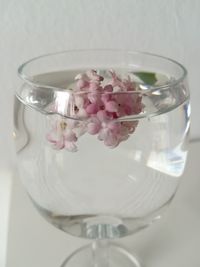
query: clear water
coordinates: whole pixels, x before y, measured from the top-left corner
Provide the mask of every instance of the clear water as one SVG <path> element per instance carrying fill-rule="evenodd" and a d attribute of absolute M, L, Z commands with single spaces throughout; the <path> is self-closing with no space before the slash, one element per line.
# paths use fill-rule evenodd
<path fill-rule="evenodd" d="M 111 149 L 105 146 L 95 137 L 88 134 L 83 135 L 78 141 L 78 152 L 73 153 L 65 150 L 53 150 L 46 139 L 49 122 L 57 115 L 49 113 L 49 107 L 58 95 L 53 90 L 35 89 L 24 85 L 21 89 L 20 95 L 21 99 L 15 97 L 15 135 L 18 163 L 20 176 L 33 202 L 39 211 L 46 219 L 57 227 L 73 235 L 89 238 L 112 238 L 125 236 L 145 227 L 160 216 L 172 199 L 175 193 L 185 166 L 187 155 L 187 139 L 189 128 L 189 117 L 190 109 L 185 87 L 181 88 L 173 88 L 169 91 L 163 91 L 144 95 L 145 112 L 141 118 L 136 118 L 139 122 L 136 131 L 125 141 L 115 148 Z M 73 87 L 74 72 L 58 72 L 38 76 L 34 78 L 40 82 L 45 82 L 52 86 L 62 87 L 64 94 L 65 88 Z M 170 79 L 165 77 L 164 82 Z"/>

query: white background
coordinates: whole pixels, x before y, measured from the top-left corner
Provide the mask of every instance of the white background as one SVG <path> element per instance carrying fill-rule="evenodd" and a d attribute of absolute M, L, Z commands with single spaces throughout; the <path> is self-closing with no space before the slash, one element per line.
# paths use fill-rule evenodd
<path fill-rule="evenodd" d="M 0 75 L 1 92 L 0 99 L 0 167 L 9 167 L 13 161 L 11 155 L 13 145 L 12 140 L 12 110 L 13 94 L 16 84 L 17 77 L 16 72 L 18 65 L 32 57 L 45 53 L 69 49 L 88 48 L 122 48 L 134 50 L 139 50 L 157 53 L 177 60 L 184 64 L 189 72 L 189 80 L 192 97 L 192 138 L 200 137 L 200 125 L 199 121 L 200 107 L 199 103 L 200 99 L 199 81 L 200 47 L 200 0 L 37 0 L 0 0 L 0 66 L 1 70 Z"/>
<path fill-rule="evenodd" d="M 4 224 L 5 228 L 1 228 L 0 235 L 0 249 L 4 258 L 5 253 L 5 243 L 8 223 L 6 218 L 8 217 L 10 184 L 10 172 L 14 162 L 13 158 L 12 125 L 13 95 L 17 82 L 16 70 L 19 65 L 30 58 L 46 53 L 69 49 L 92 48 L 119 48 L 151 52 L 170 57 L 179 61 L 185 65 L 189 72 L 189 82 L 192 95 L 192 128 L 191 135 L 193 139 L 200 138 L 200 122 L 199 118 L 200 110 L 200 90 L 199 86 L 200 70 L 199 66 L 200 58 L 200 0 L 195 0 L 0 0 L 0 83 L 1 87 L 0 102 L 0 179 L 2 191 L 0 199 L 1 209 L 0 228 Z M 19 239 L 14 239 L 10 230 L 10 244 L 14 244 L 10 251 L 16 251 L 16 255 L 20 255 L 17 242 L 23 234 L 24 229 L 20 228 Z M 194 198 L 199 192 L 194 193 L 192 188 L 187 200 L 194 199 L 186 214 L 199 202 Z M 16 266 L 15 257 L 9 256 L 11 266 Z M 187 257 L 186 265 L 181 264 L 175 266 L 188 266 L 191 258 Z M 199 249 L 197 243 L 191 243 L 190 247 Z M 191 226 L 195 236 L 199 228 Z M 16 210 L 16 218 L 20 219 L 18 215 L 21 205 Z M 199 259 L 192 256 L 193 262 L 199 263 Z M 15 221 L 11 219 L 12 225 L 18 230 Z M 0 257 L 1 267 L 6 259 Z M 195 207 L 194 214 L 198 214 L 199 207 Z M 180 251 L 180 255 L 187 255 L 187 251 Z M 200 173 L 196 169 L 192 169 L 191 173 Z M 196 221 L 192 216 L 185 216 L 189 219 Z M 194 156 L 198 159 L 198 150 Z M 21 244 L 27 247 L 27 241 Z M 24 212 L 25 219 L 28 214 Z M 183 244 L 188 244 L 183 239 Z M 200 264 L 192 264 L 193 267 Z M 182 233 L 187 232 L 184 228 Z"/>

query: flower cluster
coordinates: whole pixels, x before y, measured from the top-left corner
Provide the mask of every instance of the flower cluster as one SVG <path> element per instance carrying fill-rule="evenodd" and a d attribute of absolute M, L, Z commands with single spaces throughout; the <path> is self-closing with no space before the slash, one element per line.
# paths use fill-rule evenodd
<path fill-rule="evenodd" d="M 87 132 L 92 135 L 96 135 L 99 140 L 103 142 L 106 146 L 113 148 L 123 141 L 128 139 L 129 135 L 133 133 L 137 127 L 138 121 L 127 121 L 119 120 L 119 118 L 139 114 L 143 108 L 142 99 L 141 95 L 137 92 L 135 84 L 130 78 L 129 76 L 125 79 L 121 79 L 112 69 L 110 72 L 111 79 L 107 81 L 94 70 L 90 70 L 83 74 L 79 74 L 75 77 L 76 85 L 69 102 L 70 110 L 70 117 L 74 119 L 57 118 L 52 125 L 51 130 L 47 135 L 48 141 L 53 144 L 54 148 L 59 149 L 65 148 L 70 151 L 77 151 L 76 142 L 80 136 Z"/>

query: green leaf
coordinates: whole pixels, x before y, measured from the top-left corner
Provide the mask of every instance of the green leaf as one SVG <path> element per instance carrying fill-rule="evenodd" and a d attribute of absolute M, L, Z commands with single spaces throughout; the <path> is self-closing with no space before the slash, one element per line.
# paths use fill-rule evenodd
<path fill-rule="evenodd" d="M 157 81 L 156 75 L 155 73 L 147 72 L 134 72 L 134 76 L 135 75 L 146 84 L 150 85 L 154 85 Z"/>

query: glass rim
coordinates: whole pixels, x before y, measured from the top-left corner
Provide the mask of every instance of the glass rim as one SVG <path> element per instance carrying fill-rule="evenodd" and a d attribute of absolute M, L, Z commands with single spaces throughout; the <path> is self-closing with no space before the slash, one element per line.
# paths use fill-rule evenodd
<path fill-rule="evenodd" d="M 181 69 L 182 73 L 178 79 L 174 79 L 169 81 L 167 84 L 159 85 L 152 85 L 144 84 L 145 88 L 145 90 L 141 90 L 140 92 L 141 94 L 149 92 L 153 92 L 159 90 L 165 90 L 179 84 L 186 78 L 187 74 L 188 73 L 186 69 L 182 64 L 177 61 L 167 57 L 153 53 L 141 51 L 128 50 L 124 49 L 72 49 L 70 50 L 66 50 L 55 52 L 40 55 L 32 58 L 20 65 L 17 70 L 18 76 L 26 83 L 34 87 L 44 88 L 53 90 L 58 91 L 63 91 L 63 88 L 47 85 L 33 81 L 32 77 L 24 73 L 24 70 L 26 66 L 35 61 L 40 59 L 63 54 L 91 52 L 108 52 L 123 53 L 130 54 L 151 56 L 155 58 L 162 59 L 172 63 L 179 67 Z M 76 93 L 69 89 L 65 89 L 65 92 Z"/>

